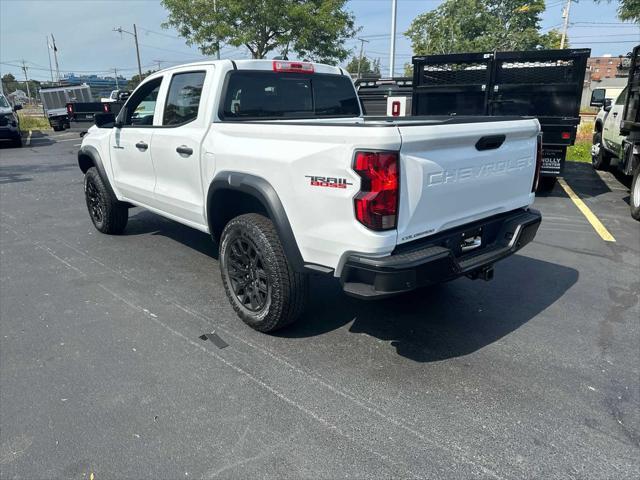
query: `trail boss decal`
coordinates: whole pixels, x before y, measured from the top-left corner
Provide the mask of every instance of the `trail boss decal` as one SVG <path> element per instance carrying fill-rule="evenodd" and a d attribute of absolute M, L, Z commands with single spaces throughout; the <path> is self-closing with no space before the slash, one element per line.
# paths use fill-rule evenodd
<path fill-rule="evenodd" d="M 319 176 L 305 176 L 305 178 L 310 178 L 310 186 L 335 188 L 346 189 L 348 185 L 352 185 L 352 183 L 348 182 L 346 178 L 329 177 Z"/>

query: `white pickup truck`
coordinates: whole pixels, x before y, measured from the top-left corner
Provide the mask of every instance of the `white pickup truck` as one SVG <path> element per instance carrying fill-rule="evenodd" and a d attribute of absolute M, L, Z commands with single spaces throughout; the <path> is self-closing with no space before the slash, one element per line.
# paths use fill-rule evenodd
<path fill-rule="evenodd" d="M 86 204 L 95 227 L 103 233 L 120 234 L 126 227 L 129 206 L 140 206 L 211 235 L 218 244 L 221 275 L 230 302 L 242 321 L 262 332 L 272 331 L 293 322 L 304 310 L 309 272 L 336 276 L 347 294 L 372 300 L 465 275 L 488 280 L 493 276 L 493 264 L 533 240 L 542 217 L 532 208 L 542 156 L 538 120 L 502 117 L 428 117 L 364 119 L 352 80 L 342 68 L 313 63 L 272 60 L 222 60 L 196 63 L 167 69 L 148 76 L 129 98 L 116 118 L 109 114 L 96 114 L 96 123 L 84 137 L 77 159 L 85 178 Z"/>

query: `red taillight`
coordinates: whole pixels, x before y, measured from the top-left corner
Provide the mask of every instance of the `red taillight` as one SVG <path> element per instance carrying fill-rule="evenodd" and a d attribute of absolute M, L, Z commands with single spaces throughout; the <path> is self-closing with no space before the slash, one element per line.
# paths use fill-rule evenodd
<path fill-rule="evenodd" d="M 273 71 L 278 72 L 286 72 L 309 73 L 314 73 L 314 69 L 313 64 L 306 62 L 296 62 L 275 60 L 273 62 Z"/>
<path fill-rule="evenodd" d="M 393 101 L 391 110 L 392 116 L 399 116 L 400 114 L 400 102 L 398 101 Z"/>
<path fill-rule="evenodd" d="M 535 168 L 535 172 L 532 187 L 532 192 L 536 192 L 538 187 L 539 180 L 542 163 L 542 136 L 540 133 L 537 138 L 536 164 Z"/>
<path fill-rule="evenodd" d="M 74 112 L 73 104 L 69 103 L 68 105 L 67 103 L 67 111 L 69 115 L 72 115 Z"/>
<path fill-rule="evenodd" d="M 396 228 L 397 224 L 399 192 L 399 169 L 397 152 L 356 152 L 353 168 L 361 178 L 361 189 L 354 199 L 356 218 L 364 225 L 373 230 L 387 230 Z"/>
<path fill-rule="evenodd" d="M 109 113 L 110 111 L 110 105 L 108 103 L 104 103 L 103 106 L 103 112 L 105 113 Z"/>
<path fill-rule="evenodd" d="M 562 132 L 561 134 L 561 138 L 564 140 L 569 140 L 571 136 L 570 132 Z"/>

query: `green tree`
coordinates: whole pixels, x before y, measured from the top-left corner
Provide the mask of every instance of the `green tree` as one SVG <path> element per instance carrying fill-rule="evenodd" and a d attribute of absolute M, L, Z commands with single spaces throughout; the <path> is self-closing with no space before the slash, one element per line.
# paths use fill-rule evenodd
<path fill-rule="evenodd" d="M 640 0 L 618 0 L 618 6 L 617 13 L 619 18 L 624 21 L 632 21 L 636 23 L 640 23 Z M 594 0 L 599 4 L 602 0 Z M 611 0 L 607 0 L 608 4 Z"/>
<path fill-rule="evenodd" d="M 545 10 L 544 0 L 447 0 L 438 7 L 415 18 L 405 34 L 411 40 L 414 53 L 418 55 L 426 54 L 497 50 L 523 50 L 541 48 L 554 48 L 558 36 L 553 31 L 543 35 L 540 32 L 541 13 Z"/>
<path fill-rule="evenodd" d="M 136 88 L 141 82 L 142 80 L 148 76 L 156 71 L 157 70 L 148 70 L 147 72 L 143 73 L 142 78 L 137 74 L 133 75 L 129 81 L 127 83 L 127 87 L 126 85 L 127 90 L 132 90 Z"/>
<path fill-rule="evenodd" d="M 6 73 L 8 74 L 3 75 L 1 79 L 2 83 L 3 92 L 7 94 L 14 91 L 18 88 L 16 79 L 14 75 L 10 73 Z"/>
<path fill-rule="evenodd" d="M 196 44 L 204 55 L 214 54 L 222 42 L 235 47 L 245 46 L 254 58 L 265 58 L 268 53 L 278 51 L 283 53 L 294 52 L 301 58 L 327 62 L 343 61 L 349 53 L 344 44 L 345 40 L 354 36 L 356 32 L 353 14 L 345 9 L 346 0 L 215 0 L 162 0 L 162 4 L 169 11 L 169 17 L 163 26 L 176 28 L 180 35 L 184 37 L 189 45 Z"/>
<path fill-rule="evenodd" d="M 359 67 L 360 60 L 358 56 L 353 56 L 345 68 L 348 72 L 353 74 L 357 74 L 359 69 L 361 75 L 369 75 L 367 76 L 375 75 L 380 76 L 380 59 L 370 59 L 364 56 L 360 65 L 360 70 Z"/>

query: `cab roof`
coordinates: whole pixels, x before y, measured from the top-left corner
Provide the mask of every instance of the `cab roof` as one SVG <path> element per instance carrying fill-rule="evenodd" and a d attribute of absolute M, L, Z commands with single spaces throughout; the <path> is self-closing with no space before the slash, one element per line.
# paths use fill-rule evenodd
<path fill-rule="evenodd" d="M 276 62 L 283 63 L 309 65 L 313 66 L 313 72 L 317 73 L 343 75 L 349 75 L 342 68 L 325 64 L 310 62 L 303 62 L 295 60 L 252 59 L 244 59 L 234 60 L 227 59 L 223 60 L 207 60 L 182 64 L 167 68 L 154 73 L 154 74 L 168 72 L 180 68 L 195 66 L 214 65 L 221 65 L 227 68 L 241 70 L 254 70 L 275 71 L 274 65 Z"/>

